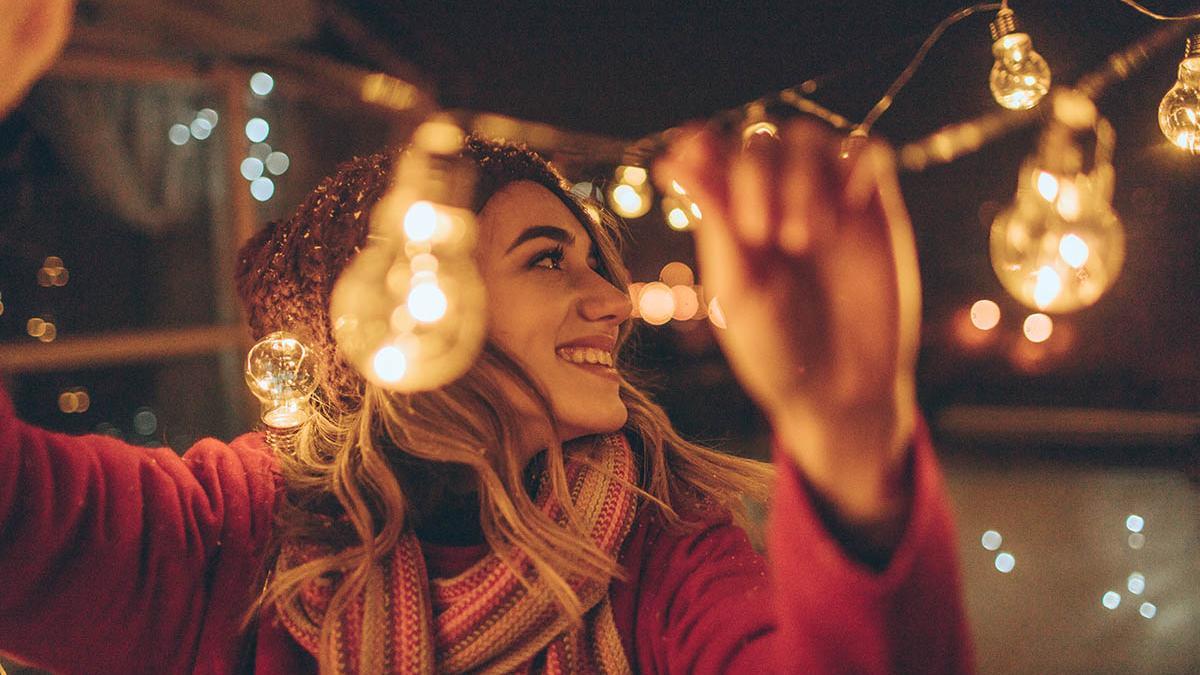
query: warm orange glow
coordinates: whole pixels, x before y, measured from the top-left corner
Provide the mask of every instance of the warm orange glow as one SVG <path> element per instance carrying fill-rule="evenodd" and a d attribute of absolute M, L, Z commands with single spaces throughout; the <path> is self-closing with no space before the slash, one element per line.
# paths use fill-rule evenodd
<path fill-rule="evenodd" d="M 671 289 L 674 299 L 675 309 L 672 318 L 678 321 L 686 321 L 694 318 L 699 308 L 699 299 L 695 290 L 689 285 L 674 285 Z"/>
<path fill-rule="evenodd" d="M 403 222 L 404 231 L 410 240 L 417 242 L 425 242 L 432 238 L 437 228 L 438 215 L 435 207 L 431 202 L 422 200 L 414 203 L 407 209 Z"/>
<path fill-rule="evenodd" d="M 649 199 L 644 197 L 636 188 L 631 185 L 623 183 L 614 187 L 611 192 L 611 206 L 618 215 L 629 218 L 636 218 L 645 214 L 649 208 Z"/>
<path fill-rule="evenodd" d="M 708 317 L 712 324 L 719 328 L 724 329 L 727 327 L 725 316 L 719 305 L 716 297 L 713 297 L 709 303 L 708 308 Z"/>
<path fill-rule="evenodd" d="M 1023 331 L 1025 336 L 1030 342 L 1037 343 L 1042 343 L 1049 339 L 1053 331 L 1053 322 L 1051 318 L 1045 314 L 1039 313 L 1035 313 L 1028 316 L 1023 323 Z"/>
<path fill-rule="evenodd" d="M 37 338 L 44 334 L 46 329 L 46 323 L 43 319 L 36 317 L 28 319 L 27 324 L 27 333 L 29 336 Z"/>
<path fill-rule="evenodd" d="M 993 301 L 985 299 L 975 302 L 972 306 L 970 312 L 971 323 L 977 328 L 982 331 L 987 331 L 992 329 L 999 323 L 1001 316 L 1000 307 Z"/>
<path fill-rule="evenodd" d="M 629 295 L 632 307 L 631 318 L 639 318 L 640 316 L 639 308 L 640 296 L 642 291 L 646 284 L 642 282 L 631 283 L 628 289 Z"/>
<path fill-rule="evenodd" d="M 648 176 L 646 169 L 642 167 L 632 166 L 622 166 L 617 168 L 616 175 L 617 179 L 621 182 L 633 186 L 640 186 L 646 183 Z"/>
<path fill-rule="evenodd" d="M 416 284 L 408 294 L 407 301 L 409 311 L 415 319 L 423 323 L 431 323 L 439 321 L 446 315 L 448 307 L 448 299 L 436 282 Z"/>
<path fill-rule="evenodd" d="M 652 282 L 646 284 L 640 295 L 638 306 L 641 317 L 648 323 L 652 325 L 661 325 L 667 323 L 673 316 L 676 310 L 674 294 L 669 286 L 661 282 Z"/>
<path fill-rule="evenodd" d="M 689 286 L 694 285 L 695 281 L 695 276 L 693 271 L 686 263 L 675 261 L 667 264 L 661 269 L 659 280 L 670 286 L 682 285 Z"/>

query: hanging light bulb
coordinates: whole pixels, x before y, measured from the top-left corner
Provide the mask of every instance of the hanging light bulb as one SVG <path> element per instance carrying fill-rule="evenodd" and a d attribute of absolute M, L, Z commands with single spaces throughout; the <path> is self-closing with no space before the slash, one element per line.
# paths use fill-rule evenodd
<path fill-rule="evenodd" d="M 310 398 L 317 385 L 317 358 L 306 345 L 290 333 L 279 331 L 267 335 L 253 346 L 247 355 L 245 366 L 245 380 L 251 391 L 261 404 L 260 420 L 266 429 L 268 443 L 278 448 L 288 447 L 294 433 L 308 418 L 311 412 Z"/>
<path fill-rule="evenodd" d="M 1177 82 L 1164 96 L 1160 103 L 1158 114 L 1159 125 L 1166 138 L 1180 148 L 1194 155 L 1200 155 L 1200 33 L 1188 37 L 1185 57 L 1179 64 Z"/>
<path fill-rule="evenodd" d="M 1125 248 L 1123 227 L 1111 206 L 1113 179 L 1111 156 L 1113 136 L 1111 126 L 1098 115 L 1090 99 L 1076 92 L 1060 92 L 1053 98 L 1054 117 L 1040 139 L 1038 151 L 1022 166 L 1015 202 L 996 216 L 989 240 L 992 265 L 1003 286 L 1022 303 L 1039 311 L 1068 312 L 1094 304 L 1116 279 L 1123 263 Z M 1085 169 L 1079 135 L 1094 132 L 1096 151 L 1089 171 Z"/>
<path fill-rule="evenodd" d="M 608 190 L 607 199 L 609 207 L 619 215 L 626 218 L 638 218 L 646 214 L 652 206 L 653 194 L 649 184 L 647 170 L 642 167 L 621 165 L 617 168 L 614 174 L 615 181 Z"/>
<path fill-rule="evenodd" d="M 1025 110 L 1036 106 L 1049 90 L 1052 76 L 1048 64 L 1033 48 L 1028 34 L 1017 31 L 1015 16 L 1011 10 L 1005 7 L 999 11 L 995 20 L 989 26 L 993 44 L 992 49 L 995 59 L 989 78 L 990 87 L 995 99 L 1001 106 L 1013 110 Z"/>
<path fill-rule="evenodd" d="M 473 363 L 481 350 L 485 334 L 485 291 L 472 254 L 476 237 L 475 217 L 469 206 L 473 196 L 475 173 L 472 161 L 461 156 L 464 134 L 456 124 L 442 117 L 423 123 L 414 134 L 412 144 L 400 157 L 394 182 L 371 215 L 372 241 L 349 265 L 335 284 L 330 305 L 334 336 L 342 353 L 368 380 L 389 390 L 416 391 L 437 388 L 461 376 Z"/>

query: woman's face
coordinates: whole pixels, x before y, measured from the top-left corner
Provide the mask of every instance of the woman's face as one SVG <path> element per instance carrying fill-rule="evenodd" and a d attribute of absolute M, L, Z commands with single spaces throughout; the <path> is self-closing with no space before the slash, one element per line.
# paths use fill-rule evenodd
<path fill-rule="evenodd" d="M 596 271 L 598 263 L 589 234 L 563 202 L 545 187 L 529 180 L 511 183 L 490 198 L 479 215 L 481 237 L 477 255 L 489 296 L 489 337 L 522 364 L 527 372 L 545 390 L 560 427 L 560 441 L 564 442 L 581 436 L 618 430 L 627 420 L 627 411 L 619 395 L 619 378 L 614 366 L 614 351 L 619 325 L 631 315 L 629 298 Z M 514 405 L 530 417 L 525 449 L 532 453 L 545 447 L 551 432 L 544 422 L 539 423 L 536 405 L 514 389 Z"/>

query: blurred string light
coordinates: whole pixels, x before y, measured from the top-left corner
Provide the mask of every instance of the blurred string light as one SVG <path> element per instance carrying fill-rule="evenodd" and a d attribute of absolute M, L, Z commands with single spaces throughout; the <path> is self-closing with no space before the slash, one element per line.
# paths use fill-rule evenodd
<path fill-rule="evenodd" d="M 135 433 L 142 436 L 150 436 L 154 434 L 158 427 L 158 419 L 153 410 L 147 407 L 143 407 L 135 411 L 132 422 Z"/>
<path fill-rule="evenodd" d="M 408 148 L 400 157 L 392 186 L 371 214 L 371 243 L 351 262 L 334 287 L 330 307 L 334 336 L 342 353 L 372 383 L 391 390 L 410 392 L 441 387 L 468 370 L 482 348 L 485 331 L 485 290 L 472 254 L 477 236 L 474 214 L 470 206 L 475 178 L 474 164 L 460 155 L 466 135 L 454 120 L 445 116 L 434 116 L 418 127 Z"/>
<path fill-rule="evenodd" d="M 1051 79 L 1050 69 L 1045 60 L 1033 49 L 1029 35 L 1018 31 L 1015 16 L 1006 1 L 989 27 L 993 44 L 992 49 L 995 61 L 990 72 L 989 85 L 995 100 L 1006 109 L 1023 110 L 1036 106 L 1049 90 Z"/>
<path fill-rule="evenodd" d="M 53 342 L 57 336 L 57 327 L 53 321 L 43 317 L 32 317 L 27 322 L 27 335 L 45 343 Z"/>
<path fill-rule="evenodd" d="M 56 256 L 49 256 L 44 261 L 42 266 L 39 270 L 37 276 L 39 286 L 46 287 L 61 287 L 66 285 L 69 280 L 69 271 L 64 265 L 62 259 Z"/>
<path fill-rule="evenodd" d="M 1109 590 L 1102 596 L 1101 601 L 1102 606 L 1109 610 L 1115 610 L 1121 603 L 1121 595 L 1115 591 Z"/>
<path fill-rule="evenodd" d="M 1143 602 L 1139 608 L 1139 614 L 1146 619 L 1150 619 L 1154 618 L 1157 612 L 1157 608 L 1153 603 L 1147 602 Z"/>
<path fill-rule="evenodd" d="M 987 299 L 982 299 L 975 302 L 970 309 L 970 317 L 972 325 L 976 328 L 982 331 L 988 331 L 994 328 L 998 325 L 1001 318 L 1001 313 L 998 304 L 991 300 Z"/>
<path fill-rule="evenodd" d="M 1130 593 L 1137 595 L 1141 595 L 1146 590 L 1146 580 L 1144 575 L 1136 571 L 1131 573 L 1127 579 L 1127 588 Z"/>
<path fill-rule="evenodd" d="M 270 126 L 268 122 L 262 118 L 258 117 L 253 117 L 245 124 L 245 136 L 253 143 L 260 143 L 265 141 L 270 132 Z"/>
<path fill-rule="evenodd" d="M 632 306 L 632 318 L 639 318 L 651 325 L 663 325 L 675 320 L 681 331 L 690 328 L 690 322 L 706 318 L 717 327 L 725 329 L 725 320 L 714 297 L 706 299 L 703 287 L 697 285 L 694 271 L 685 263 L 674 260 L 663 267 L 657 281 L 632 283 L 629 287 L 629 295 Z"/>
<path fill-rule="evenodd" d="M 1058 91 L 1052 103 L 1054 117 L 1041 136 L 1037 151 L 1022 166 L 1014 202 L 996 216 L 991 228 L 990 247 L 992 266 L 1003 286 L 1023 304 L 1040 311 L 1069 312 L 1094 304 L 1116 279 L 1124 262 L 1125 244 L 1124 230 L 1111 205 L 1114 175 L 1111 160 L 1113 137 L 1111 125 L 1099 116 L 1091 100 L 1075 91 Z M 1081 135 L 1095 136 L 1095 150 L 1090 163 L 1084 156 Z"/>
<path fill-rule="evenodd" d="M 1133 533 L 1141 533 L 1145 525 L 1145 521 L 1142 516 L 1135 514 L 1131 514 L 1126 518 L 1125 525 L 1128 530 Z"/>
<path fill-rule="evenodd" d="M 61 413 L 68 414 L 81 414 L 86 412 L 90 409 L 91 401 L 90 396 L 86 388 L 77 387 L 64 390 L 58 396 L 58 406 Z"/>
<path fill-rule="evenodd" d="M 191 138 L 200 141 L 207 140 L 211 136 L 219 121 L 219 115 L 213 108 L 204 108 L 196 112 L 192 120 L 188 124 L 179 123 L 173 124 L 168 130 L 168 139 L 173 145 L 180 146 L 186 145 Z"/>
<path fill-rule="evenodd" d="M 1127 539 L 1127 543 L 1130 548 L 1136 550 L 1140 550 L 1144 547 L 1146 540 L 1145 534 L 1140 533 L 1131 533 Z"/>
<path fill-rule="evenodd" d="M 1047 341 L 1053 333 L 1054 326 L 1053 321 L 1048 315 L 1041 313 L 1035 313 L 1027 316 L 1023 323 L 1023 335 L 1030 342 L 1037 344 Z"/>
<path fill-rule="evenodd" d="M 1000 552 L 996 557 L 994 561 L 995 568 L 1002 573 L 1009 573 L 1015 568 L 1015 558 L 1011 553 L 1005 552 Z"/>
<path fill-rule="evenodd" d="M 998 549 L 1002 543 L 1003 539 L 1000 533 L 994 530 L 986 530 L 981 537 L 981 544 L 983 548 L 989 551 L 994 551 Z"/>
<path fill-rule="evenodd" d="M 274 182 L 270 178 L 264 177 L 259 177 L 252 180 L 250 184 L 250 190 L 253 197 L 260 202 L 265 202 L 269 200 L 273 197 L 275 190 Z"/>
<path fill-rule="evenodd" d="M 647 213 L 652 205 L 654 195 L 649 183 L 647 170 L 643 167 L 622 165 L 617 167 L 614 173 L 614 182 L 610 185 L 607 195 L 608 206 L 620 216 L 633 219 L 641 217 Z"/>
<path fill-rule="evenodd" d="M 258 96 L 267 96 L 273 91 L 275 84 L 274 78 L 267 73 L 259 71 L 253 74 L 249 81 L 249 86 L 252 92 Z"/>
<path fill-rule="evenodd" d="M 295 432 L 311 415 L 310 399 L 318 384 L 317 358 L 296 335 L 281 331 L 267 335 L 256 343 L 247 354 L 244 370 L 245 380 L 251 392 L 260 402 L 260 420 L 266 430 L 268 441 L 278 449 L 287 449 L 291 447 Z"/>

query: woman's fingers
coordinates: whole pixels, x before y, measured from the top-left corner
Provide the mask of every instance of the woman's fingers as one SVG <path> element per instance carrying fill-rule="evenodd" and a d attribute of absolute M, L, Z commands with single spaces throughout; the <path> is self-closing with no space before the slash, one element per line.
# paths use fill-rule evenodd
<path fill-rule="evenodd" d="M 833 164 L 834 138 L 828 130 L 811 121 L 797 119 L 784 127 L 782 141 L 785 148 L 782 177 L 782 213 L 778 233 L 778 245 L 783 252 L 795 256 L 806 255 L 832 238 L 836 232 L 838 219 L 836 168 Z"/>
<path fill-rule="evenodd" d="M 742 244 L 752 249 L 761 249 L 775 240 L 781 215 L 781 204 L 778 176 L 779 156 L 782 152 L 777 140 L 764 134 L 756 134 L 731 158 L 728 179 L 734 233 Z"/>

